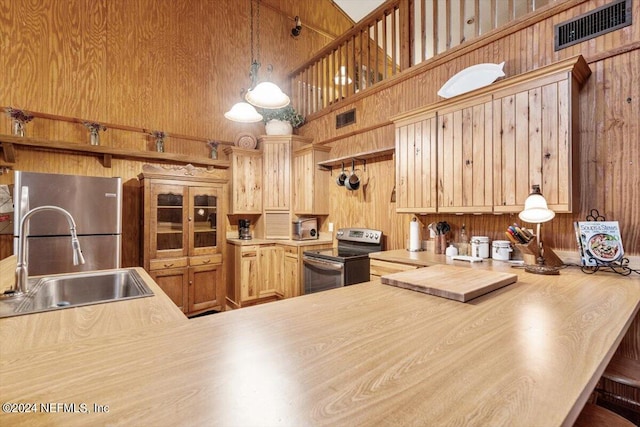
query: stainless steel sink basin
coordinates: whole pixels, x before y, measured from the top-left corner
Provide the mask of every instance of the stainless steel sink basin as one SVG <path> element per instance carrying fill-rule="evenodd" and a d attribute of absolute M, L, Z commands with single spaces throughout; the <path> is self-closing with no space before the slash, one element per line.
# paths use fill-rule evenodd
<path fill-rule="evenodd" d="M 0 300 L 0 317 L 6 317 L 94 304 L 118 301 L 143 297 L 152 296 L 153 293 L 134 269 L 119 269 L 94 272 L 69 274 L 29 279 L 29 291 L 25 296 L 10 300 Z"/>

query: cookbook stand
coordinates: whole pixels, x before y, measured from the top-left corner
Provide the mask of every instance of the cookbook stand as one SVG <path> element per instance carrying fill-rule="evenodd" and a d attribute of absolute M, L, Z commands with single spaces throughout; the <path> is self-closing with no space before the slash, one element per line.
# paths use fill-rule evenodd
<path fill-rule="evenodd" d="M 640 274 L 640 270 L 629 268 L 629 258 L 623 257 L 616 261 L 609 262 L 605 262 L 593 257 L 589 257 L 589 261 L 595 263 L 595 265 L 582 265 L 581 269 L 584 273 L 593 274 L 602 269 L 609 271 L 625 276 L 629 275 L 632 273 Z M 598 209 L 591 209 L 589 214 L 585 217 L 587 221 L 606 221 L 605 217 L 599 214 Z"/>

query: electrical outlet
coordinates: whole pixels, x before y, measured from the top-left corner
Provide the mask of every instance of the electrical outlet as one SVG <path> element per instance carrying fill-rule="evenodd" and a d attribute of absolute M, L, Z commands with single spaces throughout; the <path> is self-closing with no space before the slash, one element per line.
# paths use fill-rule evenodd
<path fill-rule="evenodd" d="M 334 224 L 330 222 L 329 224 L 328 222 L 328 230 L 329 232 L 333 232 L 334 228 Z"/>

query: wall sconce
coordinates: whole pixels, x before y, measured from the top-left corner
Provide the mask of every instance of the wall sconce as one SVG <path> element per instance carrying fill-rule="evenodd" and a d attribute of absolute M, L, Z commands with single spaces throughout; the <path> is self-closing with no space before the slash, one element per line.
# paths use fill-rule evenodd
<path fill-rule="evenodd" d="M 548 208 L 546 200 L 541 193 L 539 185 L 533 185 L 531 193 L 525 201 L 524 210 L 519 213 L 519 217 L 523 222 L 533 223 L 537 225 L 536 235 L 537 243 L 536 264 L 532 265 L 525 265 L 525 271 L 536 274 L 555 275 L 559 274 L 559 269 L 555 266 L 547 265 L 545 261 L 543 244 L 541 236 L 541 224 L 552 220 L 555 216 L 555 212 Z"/>
<path fill-rule="evenodd" d="M 293 19 L 295 19 L 295 27 L 291 30 L 291 34 L 294 38 L 298 37 L 301 33 L 302 28 L 301 21 L 299 16 L 297 16 Z"/>

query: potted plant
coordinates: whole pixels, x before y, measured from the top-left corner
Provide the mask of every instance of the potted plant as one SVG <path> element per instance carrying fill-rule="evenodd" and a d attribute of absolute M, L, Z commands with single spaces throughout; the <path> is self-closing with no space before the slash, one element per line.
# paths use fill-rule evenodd
<path fill-rule="evenodd" d="M 267 135 L 287 135 L 292 134 L 294 128 L 297 128 L 303 124 L 305 120 L 303 116 L 298 113 L 291 105 L 277 109 L 259 109 L 259 113 L 263 116 L 263 120 L 266 126 L 266 131 Z"/>

